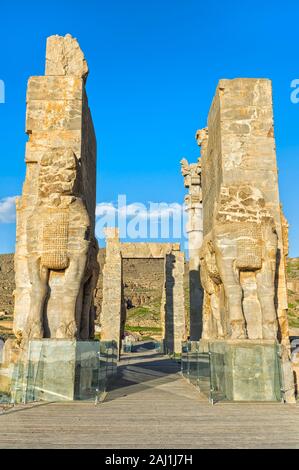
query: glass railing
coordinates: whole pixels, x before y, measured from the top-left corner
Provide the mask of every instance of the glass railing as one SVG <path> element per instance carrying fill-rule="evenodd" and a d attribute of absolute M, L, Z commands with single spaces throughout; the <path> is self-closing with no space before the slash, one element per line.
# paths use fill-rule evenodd
<path fill-rule="evenodd" d="M 164 340 L 156 341 L 155 339 L 154 344 L 154 349 L 157 353 L 162 354 L 166 353 L 165 352 L 165 342 Z"/>
<path fill-rule="evenodd" d="M 263 401 L 282 401 L 283 397 L 283 389 L 281 365 L 281 356 L 280 345 L 277 343 L 262 341 L 242 341 L 234 342 L 216 341 L 209 344 L 211 377 L 211 388 L 213 401 L 229 400 L 230 401 L 250 401 L 254 402 Z"/>
<path fill-rule="evenodd" d="M 210 399 L 210 366 L 209 353 L 204 351 L 200 342 L 193 341 L 183 342 L 182 348 L 181 363 L 181 367 L 182 375 L 202 393 L 206 397 Z"/>
<path fill-rule="evenodd" d="M 134 343 L 130 341 L 123 341 L 122 346 L 122 352 L 125 353 L 129 353 L 133 352 L 133 345 Z"/>
<path fill-rule="evenodd" d="M 118 356 L 116 342 L 52 340 L 45 339 L 30 341 L 27 352 L 14 364 L 0 364 L 0 404 L 6 404 L 27 403 L 39 401 L 92 400 L 99 402 L 103 399 L 106 393 L 109 380 L 116 374 Z"/>
<path fill-rule="evenodd" d="M 203 350 L 203 343 L 189 341 L 182 344 L 181 374 L 213 403 L 221 401 L 250 401 L 255 402 L 262 401 L 277 402 L 283 400 L 283 387 L 281 365 L 281 353 L 279 344 L 255 341 L 240 341 L 236 342 L 224 341 L 217 341 L 206 343 Z"/>
<path fill-rule="evenodd" d="M 142 347 L 144 343 L 141 341 L 136 341 L 124 340 L 122 343 L 122 353 L 131 353 L 138 352 L 141 346 Z M 164 348 L 165 350 L 164 344 L 164 340 L 156 341 L 158 340 L 149 340 L 145 342 L 147 346 L 146 347 L 147 349 L 152 350 L 158 353 L 159 354 L 164 354 Z"/>

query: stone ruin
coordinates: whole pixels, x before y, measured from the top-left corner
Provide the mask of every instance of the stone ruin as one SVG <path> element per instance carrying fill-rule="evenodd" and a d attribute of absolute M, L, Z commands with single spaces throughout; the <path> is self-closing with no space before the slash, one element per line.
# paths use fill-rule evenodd
<path fill-rule="evenodd" d="M 208 127 L 197 132 L 197 141 L 201 149 L 201 159 L 196 163 L 181 162 L 185 186 L 190 191 L 185 200 L 189 218 L 188 227 L 190 266 L 190 340 L 200 341 L 202 350 L 224 357 L 221 371 L 230 369 L 231 399 L 246 399 L 252 391 L 247 374 L 259 365 L 259 398 L 271 399 L 270 375 L 278 359 L 278 343 L 282 368 L 284 395 L 288 402 L 294 401 L 294 378 L 291 366 L 287 311 L 286 260 L 288 248 L 288 225 L 280 206 L 273 121 L 271 81 L 263 79 L 220 80 L 208 117 Z M 14 325 L 16 344 L 6 341 L 4 355 L 7 362 L 15 360 L 12 351 L 26 351 L 29 343 L 39 346 L 33 351 L 37 363 L 43 350 L 51 365 L 56 357 L 65 363 L 61 374 L 52 364 L 47 370 L 47 388 L 57 376 L 67 375 L 70 383 L 69 390 L 62 392 L 72 399 L 74 391 L 73 371 L 76 366 L 76 341 L 92 339 L 94 334 L 94 292 L 99 271 L 97 259 L 98 247 L 95 237 L 96 173 L 96 140 L 85 88 L 88 72 L 86 60 L 76 40 L 68 35 L 48 37 L 45 76 L 29 78 L 27 95 L 26 131 L 29 137 L 26 147 L 26 175 L 22 196 L 17 202 L 17 238 L 15 260 L 16 279 Z M 118 229 L 107 229 L 106 261 L 103 270 L 103 294 L 101 314 L 101 341 L 115 341 L 120 349 L 124 326 L 124 311 L 122 273 L 122 260 L 141 258 L 163 259 L 165 264 L 165 282 L 163 292 L 162 313 L 166 351 L 180 354 L 182 341 L 186 338 L 184 303 L 184 255 L 176 243 L 120 243 Z"/>
<path fill-rule="evenodd" d="M 203 243 L 199 252 L 200 262 L 201 282 L 204 289 L 203 326 L 202 341 L 219 342 L 226 345 L 259 345 L 273 344 L 278 341 L 281 347 L 284 388 L 287 401 L 293 401 L 294 383 L 289 357 L 290 351 L 287 312 L 288 305 L 285 266 L 287 251 L 287 225 L 282 213 L 279 197 L 273 119 L 271 81 L 264 79 L 220 80 L 208 117 L 208 127 L 197 132 L 197 142 L 201 148 L 203 221 Z M 266 364 L 269 358 L 264 355 L 251 357 L 247 351 L 247 368 L 254 367 L 255 361 L 261 361 Z M 232 370 L 237 366 L 232 362 Z"/>
<path fill-rule="evenodd" d="M 186 338 L 184 295 L 184 253 L 180 251 L 180 244 L 164 243 L 121 243 L 119 239 L 119 230 L 114 228 L 106 228 L 106 258 L 103 270 L 103 296 L 100 320 L 101 324 L 101 340 L 116 340 L 120 350 L 125 323 L 125 309 L 123 299 L 122 259 L 164 259 L 165 267 L 165 279 L 162 300 L 161 311 L 163 334 L 166 350 L 171 353 L 181 353 L 181 342 Z"/>
<path fill-rule="evenodd" d="M 28 82 L 27 95 L 26 132 L 29 138 L 26 147 L 26 175 L 22 195 L 17 201 L 17 224 L 15 262 L 15 301 L 13 329 L 16 340 L 6 340 L 0 379 L 1 389 L 9 391 L 16 401 L 31 399 L 72 399 L 76 396 L 86 396 L 92 389 L 94 371 L 99 367 L 97 359 L 98 345 L 90 340 L 94 338 L 94 292 L 98 275 L 98 246 L 95 236 L 96 179 L 96 139 L 85 88 L 88 72 L 87 63 L 76 39 L 69 34 L 64 37 L 52 36 L 47 39 L 45 76 L 31 77 Z"/>
<path fill-rule="evenodd" d="M 31 77 L 28 82 L 27 97 L 26 130 L 29 137 L 26 147 L 26 176 L 22 195 L 17 202 L 17 236 L 15 260 L 16 281 L 14 323 L 14 332 L 20 345 L 31 339 L 53 338 L 86 340 L 93 337 L 94 310 L 93 305 L 93 293 L 97 278 L 97 243 L 95 237 L 96 173 L 96 140 L 85 88 L 88 72 L 88 66 L 76 39 L 67 34 L 65 37 L 51 36 L 47 41 L 45 76 Z"/>
<path fill-rule="evenodd" d="M 189 271 L 189 289 L 190 311 L 190 341 L 198 341 L 202 335 L 202 318 L 200 314 L 203 304 L 203 291 L 200 280 L 200 263 L 199 250 L 201 247 L 203 239 L 203 217 L 202 194 L 201 169 L 201 163 L 200 159 L 195 163 L 190 164 L 185 158 L 181 162 L 181 168 L 184 179 L 184 186 L 188 189 L 188 193 L 185 197 L 185 209 L 187 213 L 188 220 L 186 230 L 188 237 Z"/>

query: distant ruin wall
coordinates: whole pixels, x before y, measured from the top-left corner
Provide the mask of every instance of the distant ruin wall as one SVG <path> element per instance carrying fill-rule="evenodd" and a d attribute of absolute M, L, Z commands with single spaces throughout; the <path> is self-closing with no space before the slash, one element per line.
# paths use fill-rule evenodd
<path fill-rule="evenodd" d="M 133 300 L 134 306 L 139 306 L 145 303 L 150 305 L 153 300 L 160 296 L 160 286 L 162 286 L 164 281 L 164 267 L 163 260 L 155 259 L 124 259 L 123 264 L 124 296 Z M 14 257 L 13 253 L 6 255 L 0 255 L 0 311 L 10 316 L 13 316 L 14 302 L 13 292 L 15 288 Z M 105 261 L 105 248 L 100 248 L 98 255 L 98 263 L 100 267 L 100 272 L 95 292 L 95 302 L 97 318 L 99 318 L 101 310 L 103 286 L 102 285 L 102 271 Z M 188 270 L 188 263 L 186 260 L 185 267 L 184 287 L 187 292 L 189 287 Z M 185 307 L 187 319 L 188 304 Z M 188 295 L 185 299 L 188 300 Z"/>

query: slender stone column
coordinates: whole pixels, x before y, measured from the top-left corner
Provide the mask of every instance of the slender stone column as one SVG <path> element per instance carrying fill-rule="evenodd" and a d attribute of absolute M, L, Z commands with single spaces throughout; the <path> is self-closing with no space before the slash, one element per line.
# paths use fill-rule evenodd
<path fill-rule="evenodd" d="M 202 203 L 201 178 L 201 164 L 200 159 L 197 163 L 189 164 L 184 158 L 181 162 L 182 170 L 182 174 L 184 178 L 184 185 L 189 191 L 185 198 L 186 211 L 188 215 L 188 220 L 186 228 L 188 235 L 189 271 L 189 285 L 190 307 L 190 340 L 197 341 L 200 339 L 202 331 L 202 316 L 203 292 L 200 281 L 200 267 L 199 250 L 202 244 L 203 236 Z"/>
<path fill-rule="evenodd" d="M 119 237 L 119 230 L 115 228 L 108 228 L 105 230 L 106 240 L 106 259 L 103 271 L 103 298 L 101 316 L 101 340 L 115 340 L 120 347 L 120 341 L 122 301 L 122 262 Z"/>
<path fill-rule="evenodd" d="M 181 343 L 185 338 L 186 327 L 185 322 L 184 295 L 184 253 L 179 251 L 175 251 L 165 256 L 165 276 L 166 280 L 165 284 L 166 296 L 165 334 L 166 349 L 171 353 L 180 353 L 182 347 Z"/>

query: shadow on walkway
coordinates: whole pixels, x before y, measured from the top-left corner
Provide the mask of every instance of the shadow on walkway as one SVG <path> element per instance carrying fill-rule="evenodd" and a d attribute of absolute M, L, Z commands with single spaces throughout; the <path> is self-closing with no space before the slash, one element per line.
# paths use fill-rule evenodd
<path fill-rule="evenodd" d="M 118 368 L 117 375 L 111 384 L 108 390 L 108 395 L 105 401 L 110 401 L 146 390 L 152 388 L 160 387 L 167 383 L 176 381 L 180 379 L 179 373 L 180 369 L 180 364 L 166 356 L 156 353 L 149 349 L 148 351 L 139 349 L 139 353 L 124 354 L 121 358 Z"/>

